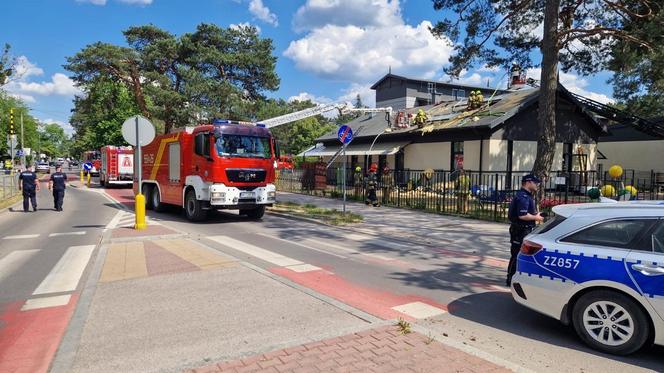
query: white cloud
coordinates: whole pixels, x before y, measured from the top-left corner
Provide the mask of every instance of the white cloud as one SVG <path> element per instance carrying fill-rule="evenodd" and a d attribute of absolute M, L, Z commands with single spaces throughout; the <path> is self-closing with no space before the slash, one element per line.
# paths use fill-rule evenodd
<path fill-rule="evenodd" d="M 100 5 L 102 6 L 106 4 L 107 0 L 75 0 L 78 2 L 86 3 L 90 3 L 96 5 Z"/>
<path fill-rule="evenodd" d="M 276 27 L 278 23 L 277 15 L 270 11 L 268 7 L 264 5 L 262 0 L 251 0 L 249 4 L 249 10 L 252 15 L 261 20 Z"/>
<path fill-rule="evenodd" d="M 300 92 L 298 95 L 289 97 L 287 101 L 290 102 L 298 101 L 302 102 L 308 100 L 316 104 L 324 104 L 331 103 L 332 99 L 329 98 L 324 96 L 317 96 L 313 94 L 306 92 Z"/>
<path fill-rule="evenodd" d="M 370 107 L 375 107 L 375 91 L 371 89 L 371 84 L 361 84 L 353 83 L 343 91 L 341 95 L 337 101 L 342 102 L 354 104 L 358 94 L 359 94 L 363 105 Z"/>
<path fill-rule="evenodd" d="M 297 32 L 302 31 L 311 30 L 323 27 L 327 25 L 369 27 L 367 26 L 379 27 L 387 27 L 401 25 L 404 23 L 401 17 L 399 0 L 307 0 L 305 4 L 298 9 L 293 19 L 293 25 Z"/>
<path fill-rule="evenodd" d="M 432 25 L 427 20 L 415 27 L 403 24 L 386 27 L 368 27 L 327 25 L 314 30 L 302 39 L 291 42 L 284 55 L 293 60 L 299 69 L 311 72 L 323 78 L 360 83 L 372 82 L 387 72 L 390 67 L 399 74 L 421 78 L 433 78 L 448 61 L 452 49 L 451 45 L 433 37 L 429 29 Z"/>
<path fill-rule="evenodd" d="M 55 119 L 49 118 L 47 119 L 39 119 L 40 122 L 44 124 L 56 124 L 60 126 L 68 136 L 75 132 L 74 128 L 68 123 Z"/>
<path fill-rule="evenodd" d="M 71 95 L 80 94 L 81 90 L 75 86 L 74 82 L 67 76 L 61 73 L 55 73 L 52 77 L 50 82 L 43 82 L 39 83 L 35 82 L 17 82 L 17 90 L 20 92 L 31 93 L 41 95 L 62 95 L 66 96 Z"/>
<path fill-rule="evenodd" d="M 577 94 L 602 103 L 609 103 L 614 102 L 613 98 L 604 94 L 591 91 L 588 90 L 589 83 L 586 79 L 582 78 L 575 74 L 567 73 L 560 71 L 560 83 L 570 91 Z M 541 68 L 536 68 L 527 70 L 527 76 L 540 81 L 541 75 Z"/>
<path fill-rule="evenodd" d="M 261 29 L 259 26 L 251 24 L 252 23 L 246 22 L 242 22 L 244 23 L 235 24 L 231 24 L 230 23 L 229 28 L 237 30 L 237 29 L 244 28 L 252 27 L 256 28 L 258 33 L 260 34 L 262 30 Z"/>
<path fill-rule="evenodd" d="M 34 103 L 37 101 L 36 100 L 33 96 L 25 94 L 12 92 L 9 92 L 8 95 L 15 98 L 19 99 L 27 103 Z"/>
<path fill-rule="evenodd" d="M 15 70 L 16 74 L 15 77 L 20 80 L 25 79 L 31 76 L 38 76 L 43 75 L 44 71 L 36 65 L 29 61 L 26 56 L 19 56 L 16 60 Z"/>

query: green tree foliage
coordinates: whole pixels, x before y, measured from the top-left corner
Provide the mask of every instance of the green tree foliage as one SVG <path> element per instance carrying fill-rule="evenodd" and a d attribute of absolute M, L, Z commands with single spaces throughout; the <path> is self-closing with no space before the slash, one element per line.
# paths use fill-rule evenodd
<path fill-rule="evenodd" d="M 6 84 L 8 80 L 14 72 L 15 62 L 10 53 L 10 48 L 11 48 L 9 44 L 5 44 L 2 54 L 0 56 L 0 86 Z"/>
<path fill-rule="evenodd" d="M 313 144 L 314 144 L 316 139 L 334 128 L 334 124 L 324 117 L 319 115 L 279 126 L 272 129 L 273 134 L 280 146 L 282 155 L 295 155 L 305 150 Z M 258 106 L 256 112 L 259 119 L 266 119 L 282 115 L 315 106 L 311 101 L 299 101 L 287 102 L 280 99 L 278 100 L 271 99 L 261 102 Z"/>
<path fill-rule="evenodd" d="M 651 19 L 661 8 L 650 0 L 546 0 L 432 0 L 435 10 L 445 10 L 446 17 L 432 28 L 433 34 L 440 37 L 447 36 L 454 44 L 454 53 L 450 59 L 451 64 L 446 70 L 451 76 L 458 77 L 463 70 L 484 63 L 491 67 L 499 66 L 508 69 L 513 62 L 524 68 L 536 66 L 538 61 L 533 61 L 531 52 L 539 47 L 542 56 L 541 63 L 542 68 L 538 125 L 539 129 L 537 155 L 533 170 L 537 175 L 546 176 L 551 169 L 555 148 L 555 102 L 559 64 L 563 71 L 575 70 L 583 74 L 589 74 L 607 68 L 612 44 L 619 40 L 629 44 L 648 45 L 625 27 L 626 23 Z M 543 24 L 543 36 L 541 40 L 534 31 Z"/>
<path fill-rule="evenodd" d="M 276 59 L 272 54 L 274 48 L 271 39 L 260 38 L 256 27 L 241 27 L 224 29 L 212 24 L 200 24 L 194 32 L 176 36 L 153 25 L 131 27 L 124 31 L 128 47 L 113 45 L 99 42 L 88 46 L 69 59 L 65 68 L 74 74 L 73 78 L 88 95 L 97 87 L 96 81 L 101 79 L 122 84 L 130 92 L 136 106 L 144 116 L 163 123 L 165 131 L 194 122 L 217 117 L 232 119 L 247 119 L 256 103 L 264 99 L 263 92 L 278 89 L 279 79 L 275 71 Z"/>
<path fill-rule="evenodd" d="M 54 123 L 46 124 L 40 130 L 38 134 L 39 138 L 36 150 L 40 154 L 44 154 L 49 157 L 63 157 L 68 155 L 68 139 L 62 127 Z"/>
<path fill-rule="evenodd" d="M 88 92 L 86 96 L 75 98 L 73 113 L 70 122 L 76 131 L 72 148 L 72 154 L 78 156 L 85 150 L 98 149 L 105 145 L 126 145 L 121 133 L 121 126 L 126 118 L 141 113 L 133 95 L 123 83 L 99 78 L 88 85 Z"/>
<path fill-rule="evenodd" d="M 609 64 L 609 69 L 613 71 L 614 75 L 611 81 L 614 87 L 614 96 L 625 110 L 646 118 L 659 117 L 664 116 L 664 35 L 661 31 L 664 27 L 664 12 L 659 11 L 646 20 L 631 20 L 625 24 L 625 31 L 639 39 L 648 42 L 648 46 L 618 40 L 612 47 L 612 59 Z"/>
<path fill-rule="evenodd" d="M 7 136 L 9 133 L 9 115 L 10 109 L 14 108 L 14 127 L 18 143 L 17 150 L 21 147 L 20 141 L 21 137 L 20 126 L 20 122 L 21 114 L 23 117 L 23 127 L 24 131 L 23 136 L 25 143 L 24 147 L 36 150 L 39 142 L 38 133 L 38 121 L 29 114 L 29 108 L 20 100 L 10 96 L 0 90 L 0 132 L 3 136 L 0 136 L 0 158 L 4 159 L 10 156 L 7 144 Z"/>

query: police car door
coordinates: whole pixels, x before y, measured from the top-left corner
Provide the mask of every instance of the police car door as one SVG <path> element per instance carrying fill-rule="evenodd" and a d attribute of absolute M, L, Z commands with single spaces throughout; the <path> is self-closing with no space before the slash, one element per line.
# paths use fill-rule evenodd
<path fill-rule="evenodd" d="M 629 254 L 627 260 L 627 268 L 634 281 L 644 296 L 663 319 L 664 317 L 664 219 L 660 219 L 644 236 Z"/>

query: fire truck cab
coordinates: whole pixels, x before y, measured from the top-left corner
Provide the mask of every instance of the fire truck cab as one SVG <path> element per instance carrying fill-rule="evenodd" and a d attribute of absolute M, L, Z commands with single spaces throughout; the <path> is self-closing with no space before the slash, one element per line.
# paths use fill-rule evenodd
<path fill-rule="evenodd" d="M 99 171 L 99 181 L 102 186 L 119 185 L 130 185 L 133 183 L 134 167 L 133 163 L 134 158 L 133 151 L 133 147 L 103 146 L 100 151 L 101 155 L 101 165 Z"/>
<path fill-rule="evenodd" d="M 215 209 L 237 209 L 242 214 L 254 219 L 259 219 L 263 216 L 266 206 L 270 206 L 276 201 L 275 172 L 275 147 L 273 137 L 268 129 L 251 123 L 216 120 L 212 124 L 185 128 L 179 132 L 157 136 L 149 145 L 142 147 L 142 173 L 143 181 L 142 192 L 146 199 L 146 208 L 158 211 L 163 210 L 166 204 L 183 207 L 188 219 L 194 221 L 204 220 L 207 216 L 208 211 Z M 138 186 L 134 183 L 135 192 Z"/>

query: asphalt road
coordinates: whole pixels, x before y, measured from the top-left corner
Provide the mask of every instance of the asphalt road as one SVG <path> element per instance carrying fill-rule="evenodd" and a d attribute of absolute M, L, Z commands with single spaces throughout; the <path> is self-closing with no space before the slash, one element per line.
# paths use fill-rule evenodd
<path fill-rule="evenodd" d="M 455 339 L 534 371 L 566 372 L 643 371 L 664 371 L 664 347 L 652 347 L 628 357 L 618 357 L 595 352 L 580 342 L 573 330 L 516 304 L 503 284 L 507 257 L 494 247 L 468 244 L 484 233 L 449 227 L 449 240 L 437 240 L 396 237 L 380 237 L 268 215 L 260 222 L 253 222 L 232 213 L 215 213 L 207 222 L 195 224 L 187 222 L 177 210 L 165 213 L 148 213 L 152 218 L 186 233 L 221 251 L 286 277 L 298 283 L 384 319 L 394 318 L 399 305 L 424 303 L 424 308 L 410 309 L 411 321 L 428 328 L 441 338 Z M 306 272 L 298 274 L 282 270 L 291 260 L 324 269 L 326 273 Z"/>

